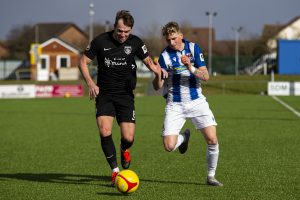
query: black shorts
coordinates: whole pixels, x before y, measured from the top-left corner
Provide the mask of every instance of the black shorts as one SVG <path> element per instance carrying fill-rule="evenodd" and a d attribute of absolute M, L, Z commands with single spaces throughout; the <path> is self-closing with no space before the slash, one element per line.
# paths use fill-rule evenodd
<path fill-rule="evenodd" d="M 96 117 L 101 116 L 109 116 L 116 117 L 116 119 L 119 125 L 122 122 L 130 122 L 135 123 L 135 110 L 134 101 L 134 97 L 135 96 L 123 94 L 125 95 L 122 95 L 102 94 L 100 94 L 96 99 Z"/>

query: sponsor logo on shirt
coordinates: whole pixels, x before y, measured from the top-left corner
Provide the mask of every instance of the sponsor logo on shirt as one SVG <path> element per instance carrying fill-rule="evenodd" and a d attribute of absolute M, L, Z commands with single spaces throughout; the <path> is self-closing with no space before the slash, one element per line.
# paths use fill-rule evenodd
<path fill-rule="evenodd" d="M 204 62 L 204 58 L 203 53 L 200 53 L 200 59 L 203 63 Z"/>
<path fill-rule="evenodd" d="M 107 67 L 116 66 L 126 66 L 127 64 L 126 59 L 124 58 L 113 58 L 113 60 L 112 60 L 109 58 L 105 57 L 104 60 L 105 64 Z"/>
<path fill-rule="evenodd" d="M 135 110 L 133 110 L 132 117 L 133 122 L 135 119 Z"/>
<path fill-rule="evenodd" d="M 146 45 L 143 45 L 142 48 L 144 54 L 146 54 L 147 53 L 147 49 Z"/>
<path fill-rule="evenodd" d="M 184 66 L 180 65 L 178 66 L 173 66 L 173 69 L 175 74 L 179 74 L 184 71 L 188 69 L 183 65 Z"/>

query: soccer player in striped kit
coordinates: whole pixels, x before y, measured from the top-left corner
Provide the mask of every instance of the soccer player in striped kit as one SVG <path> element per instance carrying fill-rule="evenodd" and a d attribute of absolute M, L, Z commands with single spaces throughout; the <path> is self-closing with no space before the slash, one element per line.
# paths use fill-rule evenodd
<path fill-rule="evenodd" d="M 200 85 L 200 81 L 206 81 L 210 78 L 205 63 L 201 49 L 197 44 L 188 41 L 184 39 L 177 22 L 169 22 L 162 28 L 162 34 L 165 38 L 168 45 L 161 53 L 158 61 L 162 69 L 168 73 L 168 78 L 164 73 L 156 75 L 153 81 L 153 85 L 156 90 L 164 87 L 164 96 L 167 100 L 167 104 L 165 110 L 165 116 L 162 135 L 165 150 L 169 152 L 175 151 L 178 147 L 180 153 L 185 153 L 187 149 L 190 136 L 190 130 L 186 129 L 183 133 L 179 133 L 187 119 L 191 119 L 196 129 L 201 131 L 207 143 L 207 151 L 206 155 L 208 168 L 207 184 L 214 186 L 223 186 L 223 184 L 216 179 L 215 176 L 219 154 L 219 147 L 216 130 L 217 123 L 206 99 L 202 92 Z"/>

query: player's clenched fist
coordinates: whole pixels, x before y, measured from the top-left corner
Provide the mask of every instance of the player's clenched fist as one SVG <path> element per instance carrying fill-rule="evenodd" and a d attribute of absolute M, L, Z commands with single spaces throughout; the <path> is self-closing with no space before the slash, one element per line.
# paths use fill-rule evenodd
<path fill-rule="evenodd" d="M 188 56 L 184 55 L 181 57 L 181 61 L 185 66 L 189 67 L 191 63 L 190 62 L 190 58 Z"/>

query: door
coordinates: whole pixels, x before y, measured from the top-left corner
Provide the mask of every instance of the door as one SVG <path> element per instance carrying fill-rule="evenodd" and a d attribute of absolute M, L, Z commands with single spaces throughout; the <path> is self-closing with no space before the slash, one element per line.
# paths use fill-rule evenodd
<path fill-rule="evenodd" d="M 38 62 L 37 69 L 37 80 L 40 81 L 48 81 L 49 79 L 49 73 L 50 63 L 50 59 L 48 55 L 41 55 L 40 57 L 40 61 Z"/>

